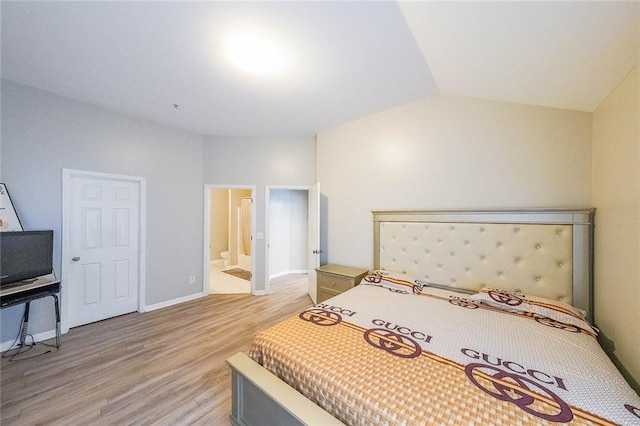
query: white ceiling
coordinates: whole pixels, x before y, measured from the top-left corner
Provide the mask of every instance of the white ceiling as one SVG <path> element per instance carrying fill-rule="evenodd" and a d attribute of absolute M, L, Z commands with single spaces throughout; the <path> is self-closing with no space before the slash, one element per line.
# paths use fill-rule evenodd
<path fill-rule="evenodd" d="M 148 2 L 1 2 L 2 78 L 204 135 L 249 136 L 311 135 L 326 128 L 440 93 L 587 111 L 593 111 L 640 60 L 640 2 L 362 2 Z M 234 69 L 225 56 L 224 44 L 228 34 L 247 29 L 282 46 L 286 61 L 282 75 L 269 78 L 251 76 Z"/>
<path fill-rule="evenodd" d="M 593 112 L 640 60 L 640 2 L 556 1 L 551 2 L 401 2 L 401 9 L 428 63 L 440 92 L 449 94 Z"/>

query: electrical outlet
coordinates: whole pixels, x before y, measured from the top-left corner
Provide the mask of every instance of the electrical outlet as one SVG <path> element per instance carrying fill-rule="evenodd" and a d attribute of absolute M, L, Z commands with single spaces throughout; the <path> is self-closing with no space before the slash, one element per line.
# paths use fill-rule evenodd
<path fill-rule="evenodd" d="M 195 276 L 190 276 L 189 281 L 190 284 L 194 284 L 195 282 Z"/>

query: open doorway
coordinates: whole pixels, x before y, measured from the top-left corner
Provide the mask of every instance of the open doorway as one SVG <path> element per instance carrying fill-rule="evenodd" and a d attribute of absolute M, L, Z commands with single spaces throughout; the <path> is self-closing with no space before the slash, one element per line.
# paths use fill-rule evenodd
<path fill-rule="evenodd" d="M 294 273 L 307 273 L 308 269 L 307 259 L 308 221 L 308 190 L 274 188 L 270 190 L 269 209 L 269 278 L 272 279 L 281 276 Z"/>
<path fill-rule="evenodd" d="M 272 280 L 297 274 L 303 274 L 307 277 L 299 282 L 306 283 L 310 297 L 315 301 L 316 280 L 315 267 L 319 266 L 319 185 L 297 187 L 293 186 L 266 186 L 266 220 L 267 238 L 265 288 L 268 295 Z"/>
<path fill-rule="evenodd" d="M 205 189 L 205 215 L 206 219 L 205 234 L 205 293 L 214 294 L 245 293 L 251 293 L 253 286 L 253 241 L 254 213 L 253 197 L 254 187 L 236 187 L 207 185 Z"/>

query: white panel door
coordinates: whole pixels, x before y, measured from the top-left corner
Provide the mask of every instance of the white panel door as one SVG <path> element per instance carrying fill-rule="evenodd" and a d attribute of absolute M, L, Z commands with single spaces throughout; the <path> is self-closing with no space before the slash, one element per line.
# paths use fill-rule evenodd
<path fill-rule="evenodd" d="M 321 251 L 320 244 L 320 184 L 316 183 L 309 191 L 308 208 L 308 286 L 309 284 L 308 292 L 314 304 L 317 303 L 317 278 L 315 269 L 320 265 L 320 255 Z"/>
<path fill-rule="evenodd" d="M 63 286 L 68 293 L 68 321 L 70 327 L 77 326 L 136 311 L 138 307 L 140 188 L 138 182 L 98 177 L 87 177 L 73 176 L 71 180 L 71 186 L 69 232 L 69 259 L 65 259 L 69 264 L 69 272 Z"/>

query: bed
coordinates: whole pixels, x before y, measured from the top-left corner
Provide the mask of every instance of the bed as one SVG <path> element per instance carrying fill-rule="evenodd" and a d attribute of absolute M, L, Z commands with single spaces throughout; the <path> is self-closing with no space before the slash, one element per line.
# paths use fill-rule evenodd
<path fill-rule="evenodd" d="M 594 209 L 549 209 L 545 210 L 374 212 L 374 267 L 359 286 L 304 311 L 258 334 L 248 355 L 240 353 L 227 360 L 232 369 L 232 423 L 238 425 L 343 424 L 640 424 L 640 398 L 628 385 L 595 340 L 598 330 L 594 328 L 592 282 Z"/>

